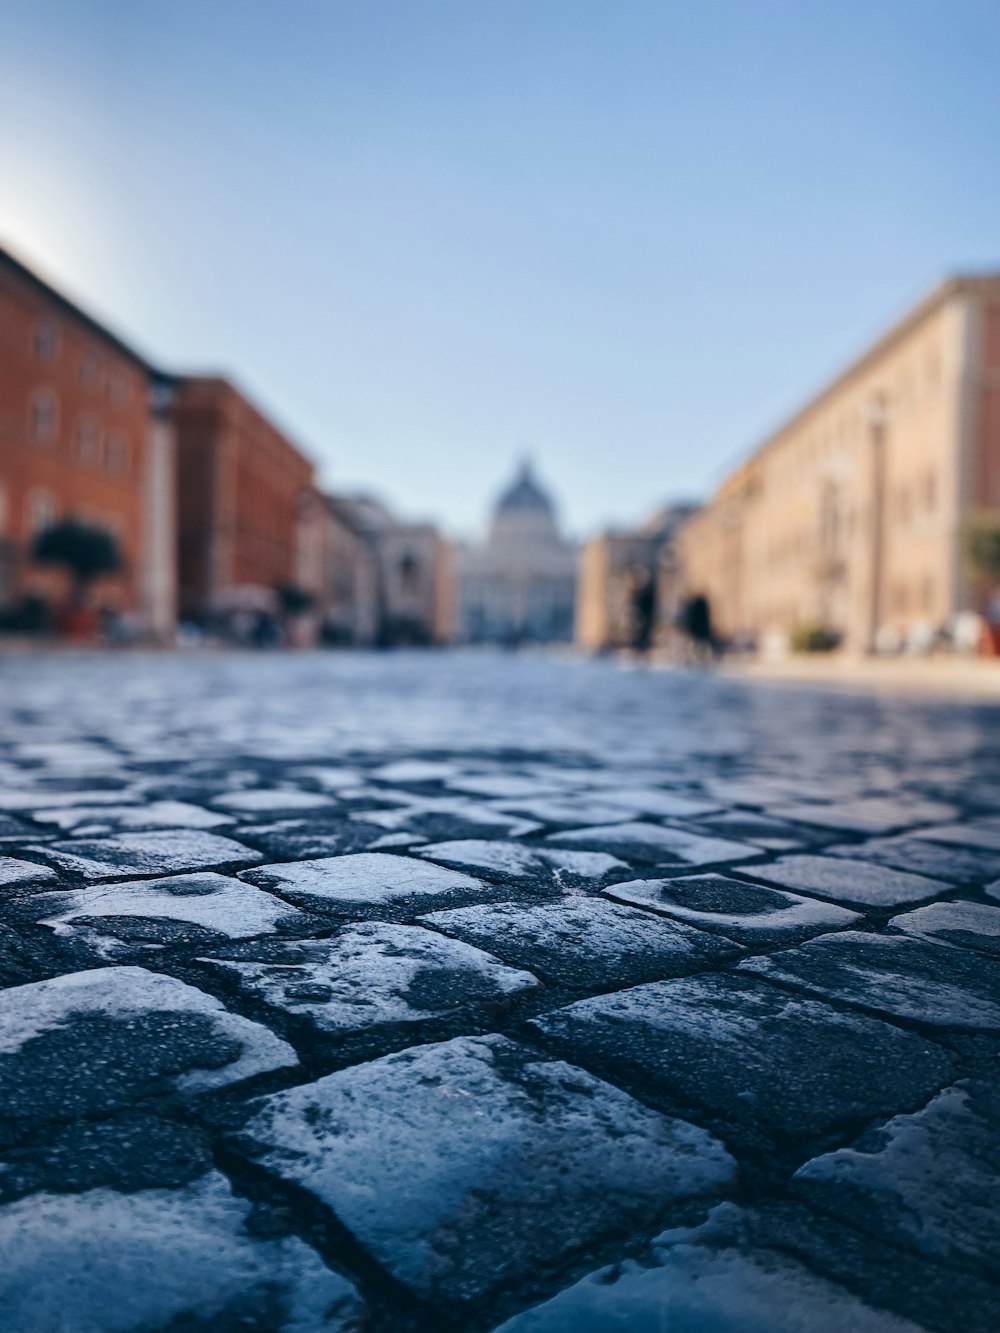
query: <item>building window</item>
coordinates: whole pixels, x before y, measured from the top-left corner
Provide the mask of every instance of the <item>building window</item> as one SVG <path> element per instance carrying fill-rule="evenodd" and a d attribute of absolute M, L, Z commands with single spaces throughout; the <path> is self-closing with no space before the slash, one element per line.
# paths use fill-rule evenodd
<path fill-rule="evenodd" d="M 34 326 L 32 342 L 34 354 L 37 359 L 44 362 L 50 362 L 55 360 L 58 350 L 58 328 L 51 320 L 41 320 Z"/>
<path fill-rule="evenodd" d="M 94 465 L 99 461 L 100 449 L 100 424 L 96 418 L 88 415 L 80 418 L 78 422 L 75 444 L 76 456 L 79 462 L 90 465 Z"/>
<path fill-rule="evenodd" d="M 81 384 L 92 387 L 99 383 L 101 374 L 101 359 L 95 351 L 86 351 L 81 357 L 79 365 L 79 379 Z"/>
<path fill-rule="evenodd" d="M 124 405 L 129 401 L 131 390 L 131 380 L 127 373 L 120 371 L 116 371 L 109 377 L 108 386 L 108 398 L 112 406 L 119 407 Z"/>
<path fill-rule="evenodd" d="M 34 488 L 28 492 L 26 504 L 26 515 L 28 529 L 33 536 L 52 526 L 56 515 L 54 499 L 50 491 L 40 488 Z"/>
<path fill-rule="evenodd" d="M 51 443 L 56 438 L 57 422 L 57 400 L 54 391 L 48 388 L 39 388 L 32 393 L 30 405 L 30 428 L 32 440 L 43 443 Z"/>
<path fill-rule="evenodd" d="M 128 472 L 129 456 L 128 442 L 124 432 L 116 431 L 111 434 L 107 441 L 105 453 L 105 465 L 108 472 L 114 475 L 123 476 Z"/>
<path fill-rule="evenodd" d="M 406 553 L 399 562 L 398 569 L 401 589 L 406 594 L 412 595 L 418 591 L 419 585 L 419 563 L 412 554 Z"/>

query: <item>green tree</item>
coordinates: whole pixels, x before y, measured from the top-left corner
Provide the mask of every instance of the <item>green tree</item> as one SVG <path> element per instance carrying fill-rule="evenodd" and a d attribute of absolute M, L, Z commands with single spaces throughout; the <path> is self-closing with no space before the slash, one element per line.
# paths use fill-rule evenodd
<path fill-rule="evenodd" d="M 991 582 L 1000 579 L 1000 514 L 981 514 L 972 519 L 968 524 L 965 535 L 966 557 L 971 570 Z"/>
<path fill-rule="evenodd" d="M 292 616 L 301 614 L 311 609 L 315 601 L 314 594 L 295 585 L 281 585 L 276 590 L 283 612 L 287 615 Z"/>
<path fill-rule="evenodd" d="M 70 518 L 59 522 L 41 532 L 36 539 L 33 550 L 33 559 L 42 564 L 62 565 L 69 572 L 72 582 L 72 600 L 76 607 L 84 607 L 89 587 L 96 578 L 118 571 L 122 566 L 121 554 L 115 537 L 104 529 Z"/>

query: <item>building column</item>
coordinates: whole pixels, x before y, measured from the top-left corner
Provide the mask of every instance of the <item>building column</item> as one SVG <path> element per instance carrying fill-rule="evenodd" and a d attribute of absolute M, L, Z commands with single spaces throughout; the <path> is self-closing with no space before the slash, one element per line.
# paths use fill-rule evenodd
<path fill-rule="evenodd" d="M 868 422 L 870 438 L 871 493 L 870 569 L 868 606 L 867 651 L 871 654 L 877 653 L 877 642 L 884 612 L 883 598 L 885 527 L 885 460 L 887 411 L 883 395 L 877 393 L 869 403 Z"/>
<path fill-rule="evenodd" d="M 172 640 L 176 628 L 177 568 L 177 520 L 175 495 L 176 442 L 173 426 L 167 413 L 168 399 L 162 390 L 154 387 L 147 430 L 145 475 L 143 481 L 143 510 L 144 514 L 140 587 L 142 611 L 150 631 L 160 640 Z"/>

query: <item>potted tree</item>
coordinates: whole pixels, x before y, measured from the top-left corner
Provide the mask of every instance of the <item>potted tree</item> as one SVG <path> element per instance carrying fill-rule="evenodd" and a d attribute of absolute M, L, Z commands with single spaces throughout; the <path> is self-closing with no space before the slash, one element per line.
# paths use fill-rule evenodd
<path fill-rule="evenodd" d="M 305 618 L 316 602 L 314 594 L 295 585 L 283 585 L 275 588 L 282 612 L 285 645 L 291 647 L 306 647 L 311 636 Z"/>
<path fill-rule="evenodd" d="M 91 638 L 96 631 L 96 615 L 88 603 L 91 585 L 97 578 L 118 571 L 122 565 L 118 543 L 110 532 L 69 517 L 40 532 L 36 539 L 32 554 L 37 563 L 62 566 L 68 572 L 71 582 L 70 602 L 64 621 L 65 632 L 72 638 Z"/>
<path fill-rule="evenodd" d="M 992 512 L 979 514 L 969 523 L 966 532 L 966 553 L 968 565 L 979 583 L 985 608 L 984 646 L 991 656 L 1000 656 L 1000 513 Z"/>

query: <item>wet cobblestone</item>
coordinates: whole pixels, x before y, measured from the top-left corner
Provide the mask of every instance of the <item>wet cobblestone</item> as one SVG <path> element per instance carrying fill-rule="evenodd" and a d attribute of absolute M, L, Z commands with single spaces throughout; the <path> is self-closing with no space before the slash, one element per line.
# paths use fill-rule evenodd
<path fill-rule="evenodd" d="M 1000 1324 L 997 1211 L 1000 1123 L 1000 710 L 735 683 L 709 675 L 624 671 L 609 664 L 476 655 L 113 657 L 89 654 L 0 660 L 0 1302 L 4 1333 L 206 1330 L 299 1333 L 764 1333 L 993 1333 Z"/>

